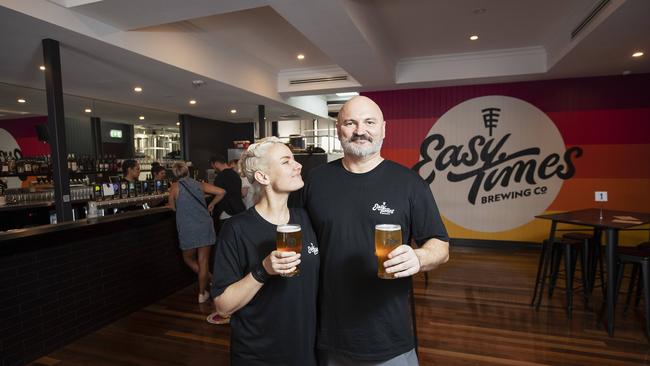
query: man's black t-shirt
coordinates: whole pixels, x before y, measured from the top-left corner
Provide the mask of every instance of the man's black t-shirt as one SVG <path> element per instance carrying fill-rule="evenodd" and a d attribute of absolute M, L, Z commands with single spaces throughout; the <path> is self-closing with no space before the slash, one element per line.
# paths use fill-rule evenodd
<path fill-rule="evenodd" d="M 319 267 L 319 251 L 315 235 L 306 212 L 302 209 L 291 208 L 290 213 L 290 223 L 301 225 L 303 243 L 299 276 L 287 278 L 272 275 L 249 303 L 232 315 L 231 322 L 231 365 L 291 365 L 302 366 L 316 365 L 315 352 L 317 291 Z M 268 222 L 259 215 L 253 206 L 244 213 L 227 220 L 221 231 L 218 239 L 214 262 L 213 288 L 210 294 L 214 297 L 221 295 L 227 287 L 243 278 L 271 252 L 276 249 L 276 226 Z"/>
<path fill-rule="evenodd" d="M 233 216 L 246 210 L 241 195 L 242 184 L 241 179 L 237 173 L 232 168 L 222 170 L 215 178 L 214 185 L 226 190 L 226 194 L 222 200 L 217 205 L 214 210 L 213 216 L 218 218 L 221 212 L 225 211 L 228 215 Z"/>
<path fill-rule="evenodd" d="M 376 224 L 400 224 L 402 229 L 403 243 L 409 243 L 411 238 L 419 245 L 434 237 L 447 242 L 448 237 L 431 192 L 425 181 L 414 172 L 393 162 L 385 160 L 370 172 L 359 174 L 350 173 L 343 168 L 341 159 L 319 167 L 310 172 L 307 182 L 296 203 L 307 208 L 319 241 L 321 253 L 318 348 L 345 355 L 358 360 L 383 361 L 409 351 L 414 347 L 409 304 L 410 278 L 384 280 L 377 277 L 377 263 L 374 246 L 374 229 Z"/>

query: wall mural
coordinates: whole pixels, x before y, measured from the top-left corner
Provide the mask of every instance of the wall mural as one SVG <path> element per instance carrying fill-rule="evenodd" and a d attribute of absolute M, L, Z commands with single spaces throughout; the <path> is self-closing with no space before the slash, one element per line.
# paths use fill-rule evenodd
<path fill-rule="evenodd" d="M 647 95 L 650 74 L 619 76 L 385 91 L 362 93 L 377 102 L 382 109 L 387 123 L 382 153 L 384 157 L 413 169 L 429 183 L 450 235 L 455 238 L 539 242 L 547 237 L 550 225 L 549 221 L 534 219 L 534 215 L 595 207 L 594 191 L 608 191 L 610 200 L 604 205 L 606 209 L 650 212 L 650 99 Z M 627 245 L 649 240 L 648 230 L 621 233 L 621 242 Z"/>
<path fill-rule="evenodd" d="M 486 232 L 494 232 L 513 229 L 526 223 L 545 211 L 557 196 L 564 180 L 571 178 L 576 173 L 573 160 L 582 156 L 582 149 L 575 147 L 566 149 L 562 137 L 553 122 L 538 108 L 520 99 L 503 96 L 486 96 L 468 100 L 457 105 L 444 114 L 433 126 L 420 146 L 421 160 L 413 167 L 429 184 L 439 207 L 447 218 L 456 224 L 469 229 Z"/>

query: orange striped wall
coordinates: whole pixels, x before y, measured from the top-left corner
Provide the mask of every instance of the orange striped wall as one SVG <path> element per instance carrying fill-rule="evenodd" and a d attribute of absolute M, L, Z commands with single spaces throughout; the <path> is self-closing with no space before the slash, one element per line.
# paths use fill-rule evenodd
<path fill-rule="evenodd" d="M 440 116 L 459 103 L 477 97 L 491 95 L 505 95 L 525 100 L 545 112 L 558 128 L 567 147 L 578 146 L 583 150 L 583 155 L 575 160 L 576 174 L 564 182 L 560 193 L 545 211 L 539 214 L 595 207 L 594 191 L 608 191 L 609 200 L 604 208 L 642 212 L 650 212 L 650 95 L 647 90 L 650 85 L 650 74 L 623 77 L 619 76 L 501 84 L 373 92 L 363 93 L 377 102 L 382 109 L 387 123 L 386 137 L 382 154 L 387 158 L 410 168 L 420 160 L 419 148 L 422 141 Z M 469 230 L 444 219 L 451 237 L 466 238 L 539 242 L 548 235 L 549 221 L 535 220 L 512 230 L 488 233 Z M 626 245 L 649 239 L 648 231 L 630 231 L 621 234 L 621 242 Z"/>

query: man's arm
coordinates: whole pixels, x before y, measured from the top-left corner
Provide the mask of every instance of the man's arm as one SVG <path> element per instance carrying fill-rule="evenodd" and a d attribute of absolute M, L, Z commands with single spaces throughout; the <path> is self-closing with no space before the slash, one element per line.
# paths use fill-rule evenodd
<path fill-rule="evenodd" d="M 432 237 L 419 248 L 415 249 L 408 245 L 402 245 L 391 251 L 388 256 L 389 260 L 385 261 L 386 273 L 393 273 L 395 278 L 406 277 L 414 275 L 419 272 L 425 271 L 429 271 L 448 261 L 449 257 L 449 243 Z"/>
<path fill-rule="evenodd" d="M 449 260 L 449 243 L 432 237 L 419 248 L 413 250 L 419 261 L 420 267 L 419 271 L 430 271 L 445 263 Z"/>

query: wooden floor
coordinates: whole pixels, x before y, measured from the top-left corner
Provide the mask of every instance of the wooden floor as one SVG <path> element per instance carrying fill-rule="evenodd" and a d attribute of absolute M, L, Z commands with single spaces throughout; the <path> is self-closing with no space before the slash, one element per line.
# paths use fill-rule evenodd
<path fill-rule="evenodd" d="M 592 310 L 585 311 L 579 298 L 575 301 L 573 321 L 567 320 L 563 308 L 564 293 L 559 292 L 536 313 L 529 305 L 537 262 L 538 251 L 526 249 L 514 250 L 457 247 L 452 249 L 450 262 L 432 274 L 427 289 L 422 276 L 416 278 L 416 296 L 420 360 L 421 365 L 650 365 L 650 348 L 643 334 L 643 307 L 630 311 L 625 317 L 618 309 L 615 337 L 609 338 Z M 229 326 L 208 324 L 204 321 L 210 307 L 196 304 L 195 289 L 189 287 L 164 300 L 139 311 L 36 361 L 35 365 L 228 365 Z M 595 289 L 596 303 L 600 305 L 600 293 Z"/>

